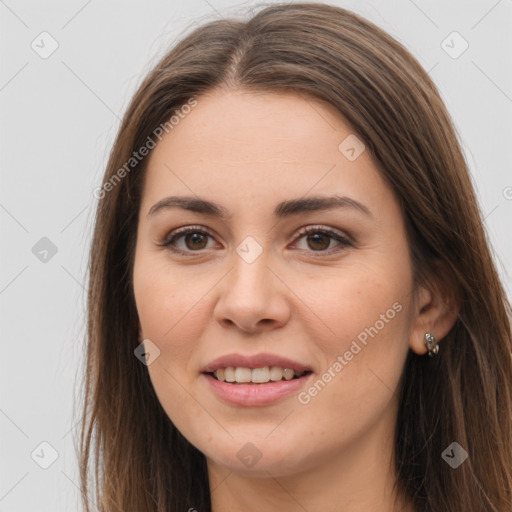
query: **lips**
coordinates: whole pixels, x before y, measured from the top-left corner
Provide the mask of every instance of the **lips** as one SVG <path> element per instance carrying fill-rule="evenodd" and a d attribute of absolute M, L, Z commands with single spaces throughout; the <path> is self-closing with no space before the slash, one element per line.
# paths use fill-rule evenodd
<path fill-rule="evenodd" d="M 247 407 L 271 405 L 297 393 L 313 378 L 312 368 L 308 365 L 282 356 L 271 354 L 259 354 L 251 356 L 246 356 L 238 354 L 231 354 L 217 358 L 202 369 L 204 381 L 219 399 L 232 405 Z"/>

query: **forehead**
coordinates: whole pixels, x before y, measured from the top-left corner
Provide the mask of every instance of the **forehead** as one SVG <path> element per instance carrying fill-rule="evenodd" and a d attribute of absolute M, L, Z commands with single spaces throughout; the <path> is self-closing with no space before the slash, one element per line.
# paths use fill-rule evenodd
<path fill-rule="evenodd" d="M 290 158 L 290 163 L 297 163 L 306 160 L 317 161 L 320 154 L 328 147 L 336 151 L 340 136 L 349 135 L 353 131 L 342 117 L 329 105 L 307 97 L 293 94 L 259 93 L 237 90 L 233 91 L 217 91 L 197 98 L 197 106 L 181 118 L 178 123 L 164 139 L 172 147 L 184 145 L 196 154 L 209 153 L 209 161 L 221 161 L 225 163 L 250 162 L 256 159 L 260 162 L 269 158 L 282 161 L 284 157 Z M 332 160 L 327 153 L 322 160 Z"/>
<path fill-rule="evenodd" d="M 258 93 L 243 91 L 216 91 L 197 98 L 197 105 L 186 114 L 182 114 L 179 120 L 150 153 L 143 200 L 155 202 L 168 192 L 222 198 L 240 206 L 268 201 L 277 202 L 283 195 L 297 197 L 310 193 L 317 194 L 338 192 L 342 195 L 365 196 L 367 201 L 374 202 L 383 194 L 385 185 L 369 152 L 365 149 L 357 156 L 363 146 L 348 123 L 332 106 L 306 96 L 288 93 Z M 347 145 L 355 148 L 357 158 L 347 158 Z"/>

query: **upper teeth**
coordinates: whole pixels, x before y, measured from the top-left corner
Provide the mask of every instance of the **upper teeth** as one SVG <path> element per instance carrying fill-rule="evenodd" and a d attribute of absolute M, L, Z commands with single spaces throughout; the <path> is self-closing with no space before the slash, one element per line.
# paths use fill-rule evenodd
<path fill-rule="evenodd" d="M 279 381 L 283 379 L 290 380 L 294 378 L 294 376 L 300 377 L 305 373 L 304 371 L 296 372 L 292 369 L 274 366 L 270 367 L 265 367 L 252 369 L 244 367 L 234 367 L 220 368 L 215 370 L 214 374 L 217 379 L 221 381 L 241 383 L 266 383 L 270 381 Z"/>

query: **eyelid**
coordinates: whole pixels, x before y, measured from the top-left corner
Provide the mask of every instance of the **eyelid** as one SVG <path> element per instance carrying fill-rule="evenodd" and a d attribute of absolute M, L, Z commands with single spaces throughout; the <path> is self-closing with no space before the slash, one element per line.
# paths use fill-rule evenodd
<path fill-rule="evenodd" d="M 354 242 L 351 236 L 347 234 L 326 226 L 318 225 L 308 225 L 299 229 L 294 238 L 292 244 L 311 233 L 321 233 L 326 234 L 340 243 L 337 246 L 323 251 L 304 251 L 320 257 L 330 255 L 334 252 L 341 252 L 345 246 L 353 246 Z M 186 251 L 173 247 L 171 242 L 175 241 L 176 239 L 189 233 L 202 233 L 214 239 L 212 231 L 204 226 L 198 225 L 188 225 L 173 230 L 165 236 L 164 240 L 158 245 L 168 249 L 176 253 L 191 256 L 203 254 L 207 249 L 203 249 L 195 251 L 190 250 Z M 341 250 L 336 247 L 342 246 Z"/>
<path fill-rule="evenodd" d="M 318 225 L 309 225 L 300 229 L 295 238 L 293 243 L 311 233 L 321 233 L 326 234 L 340 243 L 338 245 L 329 249 L 321 251 L 316 251 L 310 250 L 306 252 L 316 257 L 326 257 L 334 253 L 338 253 L 344 250 L 347 246 L 354 247 L 354 242 L 352 237 L 347 234 L 326 226 Z"/>
<path fill-rule="evenodd" d="M 179 254 L 190 256 L 201 254 L 206 250 L 204 249 L 197 251 L 184 251 L 175 247 L 173 247 L 171 242 L 175 241 L 178 238 L 187 234 L 192 233 L 202 233 L 210 237 L 210 238 L 214 238 L 214 236 L 210 230 L 204 226 L 198 225 L 187 225 L 180 228 L 174 229 L 165 236 L 162 242 L 158 243 L 158 245 Z"/>
<path fill-rule="evenodd" d="M 308 225 L 300 229 L 297 233 L 297 237 L 301 237 L 308 234 L 320 232 L 328 234 L 333 236 L 333 238 L 338 238 L 343 241 L 353 243 L 352 237 L 345 233 L 336 229 L 321 225 Z"/>

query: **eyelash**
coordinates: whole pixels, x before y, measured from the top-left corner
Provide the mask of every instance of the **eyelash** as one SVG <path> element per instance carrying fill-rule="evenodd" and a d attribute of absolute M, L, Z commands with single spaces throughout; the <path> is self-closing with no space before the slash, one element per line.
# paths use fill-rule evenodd
<path fill-rule="evenodd" d="M 305 236 L 316 233 L 320 233 L 328 236 L 340 243 L 338 246 L 325 250 L 316 251 L 312 250 L 306 251 L 314 254 L 319 253 L 322 255 L 330 255 L 342 251 L 346 246 L 354 246 L 350 239 L 328 228 L 317 226 L 307 226 L 298 231 L 296 240 L 303 238 Z M 214 238 L 207 230 L 201 226 L 187 226 L 187 227 L 175 230 L 169 234 L 173 236 L 166 237 L 165 241 L 159 245 L 168 249 L 173 252 L 187 256 L 195 256 L 208 249 L 202 249 L 195 251 L 192 250 L 184 251 L 173 246 L 177 239 L 191 233 L 200 233 Z"/>

